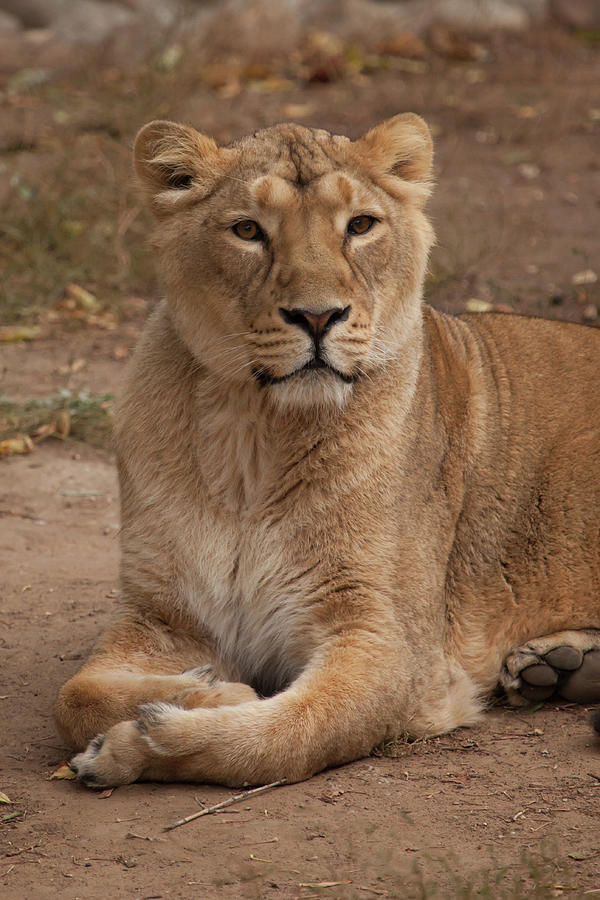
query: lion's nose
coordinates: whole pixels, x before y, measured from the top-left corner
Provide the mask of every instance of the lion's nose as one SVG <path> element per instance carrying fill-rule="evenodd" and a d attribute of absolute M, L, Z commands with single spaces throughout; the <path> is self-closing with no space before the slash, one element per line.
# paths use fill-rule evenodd
<path fill-rule="evenodd" d="M 279 309 L 280 314 L 286 323 L 296 325 L 309 334 L 317 344 L 324 335 L 331 327 L 339 322 L 347 320 L 351 309 L 350 305 L 343 308 L 339 307 L 331 308 L 320 313 L 316 313 L 306 309 L 298 308 L 287 309 L 283 308 Z"/>

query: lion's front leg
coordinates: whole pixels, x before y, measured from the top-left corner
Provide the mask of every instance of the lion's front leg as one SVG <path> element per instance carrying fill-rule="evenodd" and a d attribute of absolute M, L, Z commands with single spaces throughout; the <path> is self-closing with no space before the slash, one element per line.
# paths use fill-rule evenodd
<path fill-rule="evenodd" d="M 416 659 L 409 647 L 391 639 L 389 634 L 376 636 L 372 632 L 347 635 L 333 639 L 291 687 L 269 700 L 250 702 L 237 707 L 186 710 L 170 704 L 150 704 L 143 707 L 137 720 L 119 724 L 109 731 L 102 742 L 94 742 L 72 761 L 80 780 L 95 785 L 114 785 L 139 780 L 205 781 L 230 785 L 259 784 L 285 779 L 289 782 L 302 780 L 328 766 L 344 763 L 368 754 L 376 743 L 399 734 L 433 734 L 473 721 L 479 711 L 473 684 L 437 651 L 424 667 L 422 656 Z"/>

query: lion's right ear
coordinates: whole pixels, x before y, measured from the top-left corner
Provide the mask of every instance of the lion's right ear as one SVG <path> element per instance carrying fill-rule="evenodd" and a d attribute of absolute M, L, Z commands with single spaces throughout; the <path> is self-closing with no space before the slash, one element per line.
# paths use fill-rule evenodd
<path fill-rule="evenodd" d="M 134 148 L 134 167 L 139 180 L 149 195 L 152 208 L 157 215 L 166 214 L 180 205 L 189 190 L 193 188 L 209 193 L 216 179 L 222 174 L 226 167 L 225 151 L 219 148 L 213 139 L 200 133 L 193 128 L 168 121 L 156 120 L 144 126 L 137 135 Z M 194 189 L 194 196 L 198 200 L 199 191 Z"/>

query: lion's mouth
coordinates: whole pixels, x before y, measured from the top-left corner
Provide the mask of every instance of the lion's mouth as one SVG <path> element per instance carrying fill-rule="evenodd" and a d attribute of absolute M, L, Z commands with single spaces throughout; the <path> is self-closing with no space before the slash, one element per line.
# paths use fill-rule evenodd
<path fill-rule="evenodd" d="M 315 356 L 309 362 L 287 374 L 282 376 L 277 376 L 264 369 L 255 369 L 252 374 L 262 387 L 283 383 L 305 372 L 312 372 L 318 370 L 323 370 L 328 371 L 345 383 L 353 383 L 360 376 L 357 372 L 349 374 L 342 372 L 329 364 L 319 356 Z"/>

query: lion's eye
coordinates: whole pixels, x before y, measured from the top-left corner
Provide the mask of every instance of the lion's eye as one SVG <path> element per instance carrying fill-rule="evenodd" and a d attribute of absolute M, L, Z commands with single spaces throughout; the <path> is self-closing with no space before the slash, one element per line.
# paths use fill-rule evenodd
<path fill-rule="evenodd" d="M 192 184 L 192 175 L 181 173 L 172 173 L 169 177 L 169 186 L 178 190 L 184 190 L 190 188 Z"/>
<path fill-rule="evenodd" d="M 246 220 L 238 223 L 231 228 L 234 234 L 243 240 L 248 241 L 264 241 L 265 235 L 258 223 L 252 220 Z"/>
<path fill-rule="evenodd" d="M 347 228 L 347 233 L 351 235 L 361 235 L 365 234 L 370 230 L 377 220 L 373 216 L 367 215 L 361 215 L 355 217 L 349 221 Z"/>

